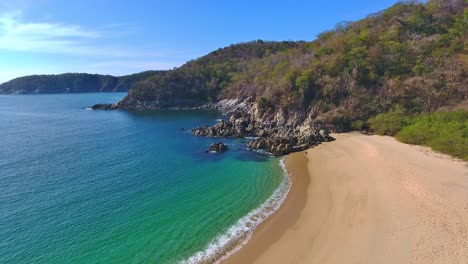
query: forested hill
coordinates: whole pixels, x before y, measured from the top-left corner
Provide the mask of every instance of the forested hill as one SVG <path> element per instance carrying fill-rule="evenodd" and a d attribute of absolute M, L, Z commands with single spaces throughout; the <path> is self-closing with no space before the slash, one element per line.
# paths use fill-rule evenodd
<path fill-rule="evenodd" d="M 146 71 L 140 73 L 118 77 L 108 75 L 104 75 L 80 73 L 68 73 L 56 75 L 34 75 L 17 78 L 5 83 L 0 84 L 0 93 L 7 94 L 57 93 L 71 93 L 94 92 L 125 92 L 129 90 L 134 83 L 152 76 L 164 73 L 163 71 Z"/>
<path fill-rule="evenodd" d="M 216 101 L 227 98 L 248 98 L 253 102 L 257 102 L 260 109 L 273 114 L 280 112 L 287 118 L 295 113 L 304 113 L 318 122 L 333 123 L 349 126 L 379 113 L 386 112 L 397 106 L 405 111 L 413 113 L 434 111 L 442 107 L 454 105 L 468 98 L 468 84 L 466 75 L 468 62 L 467 42 L 468 10 L 464 0 L 430 0 L 426 3 L 410 2 L 400 2 L 389 8 L 359 21 L 339 24 L 333 29 L 320 34 L 314 42 L 271 42 L 257 41 L 235 45 L 218 50 L 198 59 L 187 63 L 181 67 L 149 78 L 133 86 L 128 96 L 116 106 L 123 109 L 160 108 L 176 105 Z"/>
<path fill-rule="evenodd" d="M 295 42 L 291 41 L 275 42 L 258 40 L 251 42 L 238 44 L 216 50 L 203 57 L 188 62 L 179 68 L 169 71 L 164 74 L 153 76 L 143 81 L 136 84 L 129 93 L 129 98 L 146 101 L 156 101 L 160 103 L 162 107 L 178 105 L 182 103 L 207 102 L 217 101 L 220 97 L 220 92 L 225 89 L 230 89 L 236 77 L 236 73 L 240 72 L 249 62 L 279 53 L 287 53 L 289 50 L 303 46 L 306 42 Z"/>

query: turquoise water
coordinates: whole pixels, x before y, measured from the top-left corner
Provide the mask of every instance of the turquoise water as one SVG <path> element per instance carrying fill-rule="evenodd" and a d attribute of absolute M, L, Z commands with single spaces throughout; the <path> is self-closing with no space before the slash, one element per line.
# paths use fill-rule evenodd
<path fill-rule="evenodd" d="M 215 252 L 225 251 L 240 233 L 247 233 L 284 195 L 284 191 L 262 210 L 238 220 L 266 201 L 285 181 L 278 161 L 247 150 L 243 139 L 223 139 L 231 150 L 222 154 L 205 154 L 204 150 L 217 139 L 193 137 L 188 130 L 199 125 L 212 124 L 221 116 L 217 112 L 173 111 L 146 113 L 132 113 L 120 111 L 89 111 L 82 108 L 97 103 L 113 103 L 122 98 L 124 93 L 80 94 L 0 96 L 0 263 L 176 263 L 181 261 L 194 262 L 212 257 Z"/>

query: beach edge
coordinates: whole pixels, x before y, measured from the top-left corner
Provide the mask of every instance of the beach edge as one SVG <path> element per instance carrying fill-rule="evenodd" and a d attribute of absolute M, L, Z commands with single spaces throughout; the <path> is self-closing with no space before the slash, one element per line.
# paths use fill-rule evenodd
<path fill-rule="evenodd" d="M 254 229 L 249 240 L 244 243 L 241 248 L 230 254 L 227 258 L 223 258 L 219 263 L 252 263 L 264 252 L 268 250 L 275 242 L 279 240 L 284 233 L 299 219 L 302 209 L 305 208 L 307 197 L 307 190 L 310 183 L 310 176 L 309 178 L 307 151 L 292 153 L 284 157 L 284 163 L 287 175 L 291 183 L 290 189 L 284 201 L 277 210 Z"/>
<path fill-rule="evenodd" d="M 468 258 L 468 246 L 466 242 L 468 219 L 462 216 L 468 214 L 466 203 L 468 199 L 468 163 L 420 147 L 399 142 L 394 137 L 346 133 L 334 135 L 337 142 L 322 144 L 306 151 L 288 155 L 285 162 L 289 175 L 294 183 L 286 200 L 278 211 L 255 229 L 251 240 L 241 249 L 223 263 L 368 263 L 409 263 L 422 264 L 465 263 Z"/>

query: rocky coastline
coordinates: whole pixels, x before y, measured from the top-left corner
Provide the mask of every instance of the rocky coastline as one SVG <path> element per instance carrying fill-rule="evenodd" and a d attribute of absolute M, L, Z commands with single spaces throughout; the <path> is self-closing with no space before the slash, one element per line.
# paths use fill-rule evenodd
<path fill-rule="evenodd" d="M 171 110 L 191 110 L 204 109 L 208 110 L 211 109 L 215 110 L 219 109 L 218 103 L 204 103 L 194 100 L 185 100 L 181 99 L 173 100 L 166 100 L 144 101 L 135 99 L 129 96 L 127 96 L 122 100 L 115 104 L 97 104 L 90 107 L 94 110 L 115 110 L 138 111 L 150 111 L 166 109 Z"/>
<path fill-rule="evenodd" d="M 186 103 L 177 105 L 173 104 L 161 104 L 158 102 L 143 102 L 132 99 L 125 99 L 116 104 L 98 104 L 90 107 L 95 110 L 116 110 L 116 109 L 137 111 L 166 109 L 183 110 L 208 109 L 219 110 L 226 116 L 230 116 L 228 120 L 221 120 L 213 126 L 206 126 L 195 128 L 191 130 L 192 134 L 196 136 L 209 137 L 222 137 L 253 138 L 246 144 L 250 149 L 265 151 L 275 156 L 285 155 L 290 153 L 304 150 L 315 146 L 323 142 L 329 142 L 335 139 L 329 135 L 329 127 L 315 123 L 311 113 L 307 114 L 298 112 L 290 113 L 286 113 L 282 110 L 276 111 L 260 109 L 257 103 L 248 98 L 246 99 L 227 99 L 214 103 L 202 104 Z"/>
<path fill-rule="evenodd" d="M 259 114 L 256 103 L 250 104 L 243 102 L 235 102 L 231 100 L 218 102 L 218 109 L 224 111 L 224 114 L 230 114 L 229 120 L 221 120 L 213 126 L 205 126 L 192 129 L 192 134 L 197 136 L 212 137 L 233 137 L 244 138 L 249 137 L 254 138 L 246 144 L 251 149 L 265 151 L 275 156 L 285 155 L 290 153 L 304 150 L 315 146 L 323 142 L 329 142 L 335 139 L 329 135 L 329 130 L 308 120 L 302 120 L 292 117 L 285 122 L 285 118 L 281 115 L 273 114 Z"/>

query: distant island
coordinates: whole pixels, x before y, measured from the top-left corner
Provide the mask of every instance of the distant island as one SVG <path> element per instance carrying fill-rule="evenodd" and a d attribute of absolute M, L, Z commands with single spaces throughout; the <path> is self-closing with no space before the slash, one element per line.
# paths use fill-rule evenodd
<path fill-rule="evenodd" d="M 133 84 L 154 75 L 162 74 L 165 71 L 146 71 L 144 72 L 118 77 L 109 75 L 105 75 L 81 73 L 68 73 L 56 75 L 35 75 L 20 77 L 4 83 L 0 85 L 0 94 L 35 94 L 58 93 L 74 93 L 97 92 L 127 92 Z"/>

